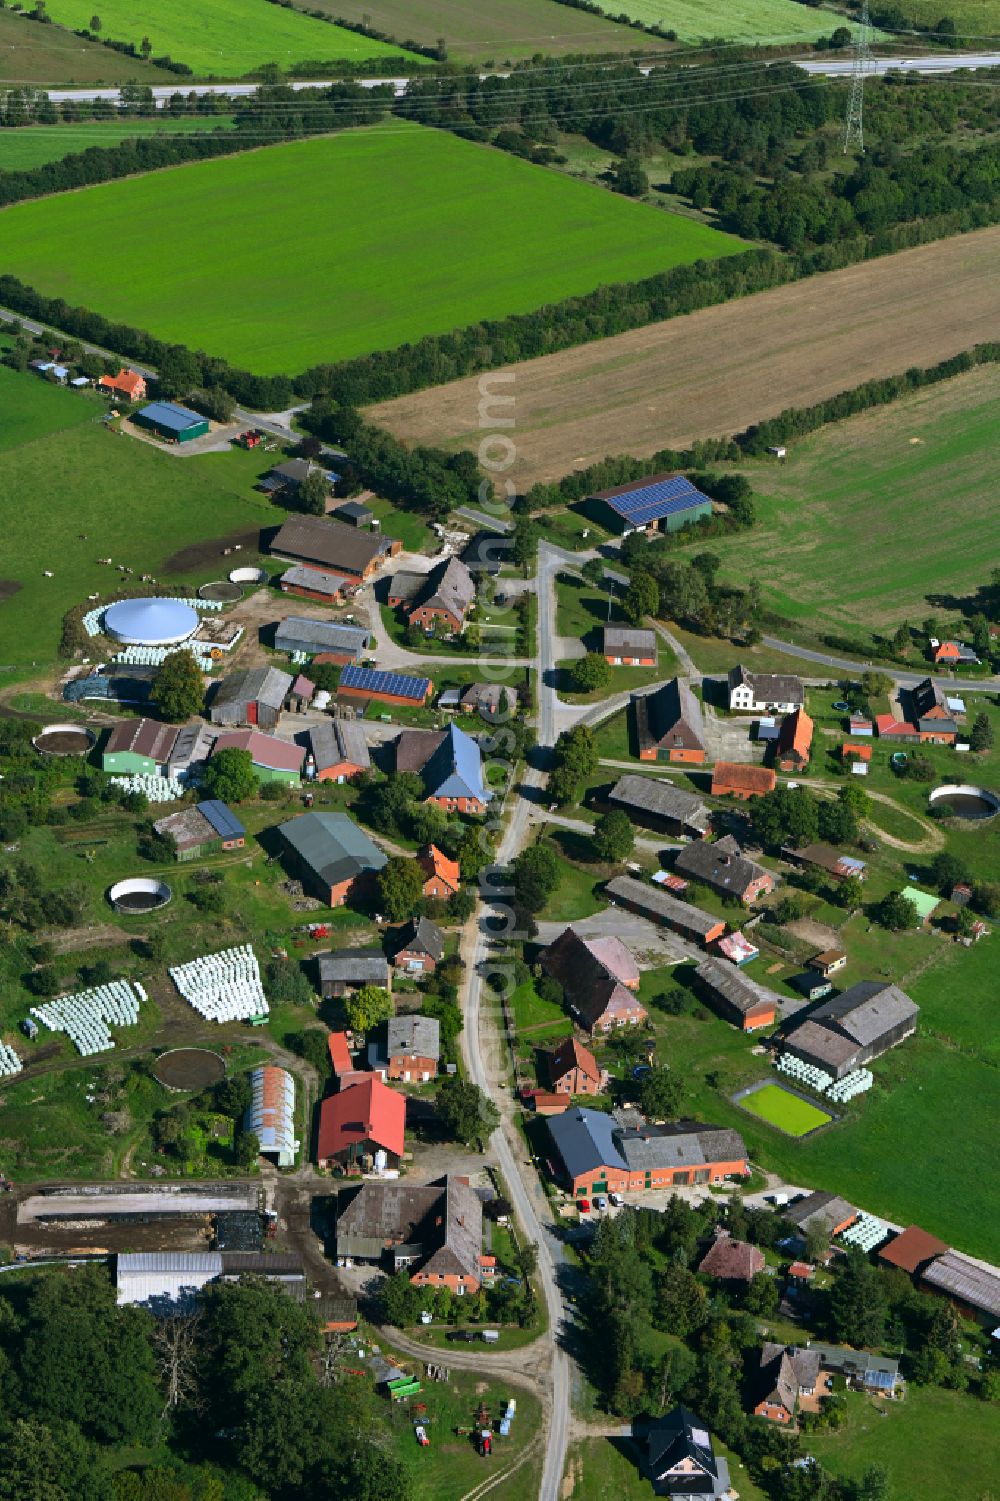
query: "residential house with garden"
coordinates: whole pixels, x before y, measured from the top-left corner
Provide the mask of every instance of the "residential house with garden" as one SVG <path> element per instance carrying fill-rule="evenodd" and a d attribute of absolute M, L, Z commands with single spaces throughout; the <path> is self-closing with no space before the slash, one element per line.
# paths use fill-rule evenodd
<path fill-rule="evenodd" d="M 656 635 L 654 630 L 616 625 L 606 625 L 603 629 L 603 640 L 602 651 L 608 664 L 614 666 L 635 666 L 650 667 L 655 666 L 657 657 Z"/>

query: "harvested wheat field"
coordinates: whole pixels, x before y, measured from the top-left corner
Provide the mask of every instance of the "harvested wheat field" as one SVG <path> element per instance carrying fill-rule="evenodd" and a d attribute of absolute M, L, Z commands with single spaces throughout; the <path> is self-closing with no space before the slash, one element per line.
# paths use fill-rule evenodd
<path fill-rule="evenodd" d="M 876 377 L 930 364 L 1000 336 L 1000 227 L 992 227 L 817 277 L 508 368 L 517 378 L 502 392 L 514 395 L 516 462 L 509 475 L 521 489 L 538 480 L 551 481 L 615 452 L 642 456 L 696 439 L 736 432 L 791 405 L 807 405 Z M 482 436 L 478 423 L 480 377 L 476 376 L 374 406 L 371 417 L 404 440 L 476 449 Z"/>

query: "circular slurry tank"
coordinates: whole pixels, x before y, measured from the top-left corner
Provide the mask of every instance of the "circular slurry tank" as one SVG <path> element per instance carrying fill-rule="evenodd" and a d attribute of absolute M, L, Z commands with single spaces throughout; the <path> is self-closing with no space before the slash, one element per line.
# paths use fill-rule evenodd
<path fill-rule="evenodd" d="M 267 571 L 259 567 L 246 566 L 233 569 L 228 576 L 230 583 L 242 585 L 257 585 L 265 583 L 268 577 Z"/>
<path fill-rule="evenodd" d="M 990 790 L 968 784 L 944 785 L 930 793 L 928 800 L 931 807 L 943 811 L 944 815 L 969 821 L 983 821 L 993 818 L 1000 810 L 1000 796 Z"/>
<path fill-rule="evenodd" d="M 226 1066 L 222 1057 L 212 1050 L 196 1048 L 181 1048 L 166 1051 L 156 1059 L 152 1071 L 156 1079 L 168 1089 L 188 1091 L 205 1089 L 217 1083 L 225 1076 Z"/>
<path fill-rule="evenodd" d="M 146 877 L 135 877 L 122 880 L 114 884 L 107 893 L 108 900 L 116 911 L 126 915 L 136 915 L 148 913 L 164 906 L 171 900 L 172 892 L 168 884 L 156 878 Z"/>
<path fill-rule="evenodd" d="M 121 643 L 155 647 L 172 645 L 185 641 L 197 630 L 199 623 L 198 613 L 192 606 L 181 600 L 169 598 L 138 598 L 119 601 L 109 606 L 104 615 L 103 628 L 106 634 Z"/>
<path fill-rule="evenodd" d="M 61 756 L 86 756 L 96 745 L 96 736 L 92 731 L 80 725 L 68 723 L 53 723 L 44 727 L 32 743 L 40 753 Z"/>
<path fill-rule="evenodd" d="M 239 584 L 226 580 L 217 580 L 201 585 L 197 591 L 199 598 L 209 601 L 225 603 L 234 603 L 242 599 L 242 589 Z"/>

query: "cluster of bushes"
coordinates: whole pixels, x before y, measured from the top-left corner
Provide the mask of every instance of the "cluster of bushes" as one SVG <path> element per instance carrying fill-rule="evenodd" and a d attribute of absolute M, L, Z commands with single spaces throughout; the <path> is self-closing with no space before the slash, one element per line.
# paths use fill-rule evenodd
<path fill-rule="evenodd" d="M 671 188 L 702 208 L 711 206 L 719 216 L 722 226 L 744 238 L 766 240 L 792 252 L 885 232 L 897 225 L 917 220 L 946 225 L 951 233 L 995 223 L 1000 212 L 1000 183 L 995 170 L 997 147 L 994 140 L 964 153 L 928 146 L 909 151 L 886 151 L 864 158 L 848 176 L 818 172 L 801 176 L 782 173 L 775 182 L 761 183 L 751 168 L 727 164 L 693 167 L 673 173 Z"/>
<path fill-rule="evenodd" d="M 0 1422 L 0 1496 L 63 1501 L 243 1501 L 264 1494 L 276 1501 L 349 1495 L 372 1501 L 412 1501 L 410 1473 L 381 1442 L 372 1439 L 385 1425 L 370 1382 L 348 1376 L 330 1385 L 320 1381 L 323 1336 L 311 1303 L 297 1303 L 262 1277 L 212 1283 L 196 1295 L 194 1310 L 160 1318 L 137 1306 L 118 1307 L 108 1268 L 92 1264 L 54 1271 L 0 1293 L 0 1358 L 5 1374 L 5 1397 Z"/>

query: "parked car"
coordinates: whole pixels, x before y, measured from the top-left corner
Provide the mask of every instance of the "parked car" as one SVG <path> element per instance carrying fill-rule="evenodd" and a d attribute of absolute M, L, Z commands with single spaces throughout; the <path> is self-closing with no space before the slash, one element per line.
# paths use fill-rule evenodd
<path fill-rule="evenodd" d="M 466 1329 L 455 1329 L 448 1331 L 446 1336 L 447 1340 L 453 1342 L 472 1342 L 476 1340 L 477 1336 L 477 1331 Z"/>
<path fill-rule="evenodd" d="M 624 1202 L 623 1195 L 613 1192 L 608 1195 L 611 1206 L 618 1207 L 623 1206 Z"/>
<path fill-rule="evenodd" d="M 596 1196 L 594 1202 L 594 1207 L 599 1212 L 605 1212 L 608 1206 L 608 1199 L 604 1196 Z"/>
<path fill-rule="evenodd" d="M 577 1207 L 580 1213 L 589 1213 L 591 1208 L 590 1200 L 586 1198 L 582 1198 L 577 1201 Z"/>

